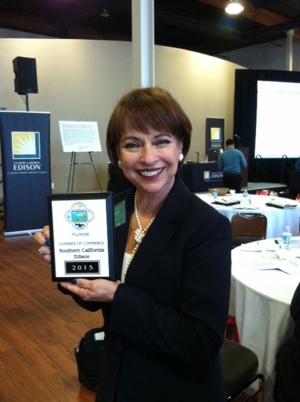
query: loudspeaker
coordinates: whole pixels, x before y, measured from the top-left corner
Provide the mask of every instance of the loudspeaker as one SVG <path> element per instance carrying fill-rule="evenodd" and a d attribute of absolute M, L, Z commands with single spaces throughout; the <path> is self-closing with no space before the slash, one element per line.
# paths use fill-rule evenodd
<path fill-rule="evenodd" d="M 22 95 L 30 93 L 38 93 L 37 79 L 36 66 L 36 59 L 24 57 L 16 57 L 13 61 L 13 70 L 15 74 L 14 84 L 15 86 L 15 92 Z"/>

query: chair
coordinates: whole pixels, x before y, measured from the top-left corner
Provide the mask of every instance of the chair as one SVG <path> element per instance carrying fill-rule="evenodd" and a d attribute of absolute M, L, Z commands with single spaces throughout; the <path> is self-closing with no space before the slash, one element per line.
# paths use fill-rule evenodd
<path fill-rule="evenodd" d="M 262 195 L 266 196 L 269 195 L 269 191 L 267 190 L 257 190 L 256 193 L 256 195 Z"/>
<path fill-rule="evenodd" d="M 245 214 L 241 213 L 233 215 L 231 220 L 232 242 L 232 248 L 238 247 L 242 244 L 265 239 L 266 238 L 267 224 L 267 219 L 265 215 L 261 214 L 247 213 Z"/>
<path fill-rule="evenodd" d="M 266 238 L 267 224 L 267 219 L 265 215 L 261 214 L 247 213 L 248 214 L 239 213 L 234 215 L 231 219 L 232 243 L 232 249 L 241 245 L 247 243 L 254 241 L 262 240 Z M 235 320 L 235 317 L 228 315 L 226 330 L 226 337 L 238 343 L 239 341 L 239 336 L 238 331 Z"/>
<path fill-rule="evenodd" d="M 258 387 L 255 389 L 247 390 L 247 399 L 243 399 L 243 402 L 250 401 L 257 394 L 259 398 L 258 401 L 262 401 L 264 384 L 264 376 L 258 370 L 258 359 L 255 353 L 249 349 L 228 339 L 225 338 L 222 346 L 220 352 L 225 388 L 227 396 L 227 401 L 233 401 L 250 386 L 258 380 Z M 248 395 L 249 391 L 252 393 Z"/>

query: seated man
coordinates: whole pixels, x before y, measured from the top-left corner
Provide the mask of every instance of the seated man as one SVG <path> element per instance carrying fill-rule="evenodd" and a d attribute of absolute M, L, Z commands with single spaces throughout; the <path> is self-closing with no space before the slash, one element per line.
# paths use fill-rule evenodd
<path fill-rule="evenodd" d="M 290 311 L 291 315 L 295 322 L 294 332 L 292 338 L 283 345 L 277 356 L 275 385 L 274 386 L 273 396 L 276 402 L 293 402 L 300 401 L 300 284 L 299 284 L 294 294 L 291 304 Z"/>

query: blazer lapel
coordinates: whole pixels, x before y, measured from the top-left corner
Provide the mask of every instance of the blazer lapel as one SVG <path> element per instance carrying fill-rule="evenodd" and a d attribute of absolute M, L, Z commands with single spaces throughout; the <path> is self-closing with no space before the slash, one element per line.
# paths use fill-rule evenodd
<path fill-rule="evenodd" d="M 126 221 L 125 223 L 116 228 L 115 250 L 116 260 L 116 276 L 119 281 L 121 278 L 122 267 L 125 250 L 129 227 L 130 219 L 131 215 L 133 211 L 133 204 L 135 189 L 133 188 L 125 193 L 119 195 L 119 193 L 115 198 L 115 206 L 118 202 L 125 201 L 125 205 Z"/>
<path fill-rule="evenodd" d="M 141 243 L 128 269 L 126 277 L 126 283 L 133 285 L 141 285 L 147 276 L 155 262 L 162 252 L 172 236 L 174 232 L 174 224 L 182 220 L 186 210 L 187 204 L 190 194 L 189 190 L 185 186 L 180 178 L 176 176 L 176 179 L 173 187 L 160 210 Z"/>

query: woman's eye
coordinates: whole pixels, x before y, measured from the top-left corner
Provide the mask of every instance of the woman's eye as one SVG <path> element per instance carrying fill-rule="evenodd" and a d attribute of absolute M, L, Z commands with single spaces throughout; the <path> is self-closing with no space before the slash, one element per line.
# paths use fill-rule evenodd
<path fill-rule="evenodd" d="M 168 139 L 162 139 L 158 141 L 156 145 L 161 146 L 162 146 L 166 145 L 170 143 L 170 140 Z"/>
<path fill-rule="evenodd" d="M 127 149 L 136 148 L 138 147 L 138 144 L 136 143 L 127 143 L 123 146 Z"/>

